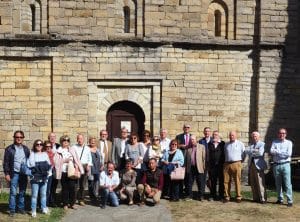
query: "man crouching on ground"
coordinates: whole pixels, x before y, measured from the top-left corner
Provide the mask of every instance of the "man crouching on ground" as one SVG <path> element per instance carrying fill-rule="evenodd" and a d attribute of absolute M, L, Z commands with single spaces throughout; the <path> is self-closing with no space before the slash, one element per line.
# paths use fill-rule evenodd
<path fill-rule="evenodd" d="M 145 171 L 141 181 L 141 184 L 138 185 L 138 192 L 141 199 L 141 203 L 139 204 L 143 205 L 145 202 L 145 198 L 152 198 L 154 203 L 154 204 L 158 204 L 160 202 L 161 194 L 163 187 L 163 172 L 158 168 L 157 167 L 157 162 L 155 158 L 151 158 L 149 161 L 149 170 Z"/>

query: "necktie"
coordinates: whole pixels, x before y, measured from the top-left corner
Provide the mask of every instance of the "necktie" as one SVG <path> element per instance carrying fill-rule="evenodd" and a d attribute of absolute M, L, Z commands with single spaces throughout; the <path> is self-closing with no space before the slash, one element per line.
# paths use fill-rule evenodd
<path fill-rule="evenodd" d="M 104 162 L 107 163 L 108 161 L 108 151 L 107 146 L 105 141 L 103 141 L 104 145 L 103 148 L 104 158 Z"/>
<path fill-rule="evenodd" d="M 189 136 L 190 135 L 186 134 L 185 143 L 186 147 L 189 143 Z"/>

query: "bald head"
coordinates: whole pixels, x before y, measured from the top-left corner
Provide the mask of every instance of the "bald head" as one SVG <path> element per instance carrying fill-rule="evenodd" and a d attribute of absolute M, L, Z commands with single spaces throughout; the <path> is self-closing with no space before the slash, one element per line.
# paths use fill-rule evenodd
<path fill-rule="evenodd" d="M 229 134 L 229 138 L 230 142 L 234 142 L 237 138 L 237 134 L 236 131 L 230 131 Z"/>

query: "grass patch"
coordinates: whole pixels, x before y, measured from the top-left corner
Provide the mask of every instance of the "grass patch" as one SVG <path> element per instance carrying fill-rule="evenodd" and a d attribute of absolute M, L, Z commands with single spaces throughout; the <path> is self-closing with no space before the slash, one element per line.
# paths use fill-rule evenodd
<path fill-rule="evenodd" d="M 50 214 L 48 215 L 42 214 L 38 212 L 36 218 L 32 218 L 30 208 L 25 210 L 29 213 L 26 215 L 15 214 L 16 221 L 24 221 L 43 222 L 56 222 L 61 220 L 64 215 L 64 211 L 63 208 L 57 208 L 59 207 L 55 208 L 49 208 L 50 210 Z M 9 217 L 8 212 L 8 207 L 9 193 L 2 192 L 1 194 L 0 192 L 0 216 L 1 220 L 0 221 L 11 221 L 11 217 Z M 26 205 L 26 206 L 30 206 L 30 195 L 26 195 L 25 199 Z"/>

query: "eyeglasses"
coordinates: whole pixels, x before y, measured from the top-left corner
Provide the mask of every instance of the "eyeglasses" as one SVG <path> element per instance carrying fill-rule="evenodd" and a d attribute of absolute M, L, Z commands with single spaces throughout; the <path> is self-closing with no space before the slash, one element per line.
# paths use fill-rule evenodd
<path fill-rule="evenodd" d="M 43 144 L 41 143 L 36 143 L 36 146 L 43 146 Z"/>
<path fill-rule="evenodd" d="M 161 139 L 152 139 L 155 141 L 159 141 Z"/>
<path fill-rule="evenodd" d="M 176 145 L 177 147 L 177 143 L 173 143 L 170 145 L 175 146 Z"/>
<path fill-rule="evenodd" d="M 61 141 L 65 142 L 63 141 L 70 142 L 70 139 L 64 139 Z"/>
<path fill-rule="evenodd" d="M 183 128 L 191 128 L 187 126 L 186 126 Z"/>
<path fill-rule="evenodd" d="M 13 138 L 19 139 L 23 139 L 25 137 L 21 136 L 16 136 Z"/>

